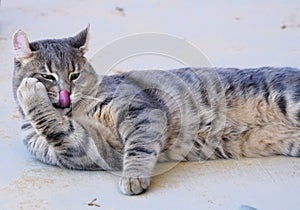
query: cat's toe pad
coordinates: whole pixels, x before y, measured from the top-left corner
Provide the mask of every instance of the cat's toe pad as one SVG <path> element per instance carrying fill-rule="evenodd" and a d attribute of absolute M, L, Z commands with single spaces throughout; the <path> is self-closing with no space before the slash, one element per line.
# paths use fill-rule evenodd
<path fill-rule="evenodd" d="M 119 181 L 119 186 L 122 193 L 128 195 L 136 195 L 140 194 L 144 192 L 149 188 L 150 182 L 150 177 L 142 177 L 144 178 L 138 177 L 121 177 Z"/>

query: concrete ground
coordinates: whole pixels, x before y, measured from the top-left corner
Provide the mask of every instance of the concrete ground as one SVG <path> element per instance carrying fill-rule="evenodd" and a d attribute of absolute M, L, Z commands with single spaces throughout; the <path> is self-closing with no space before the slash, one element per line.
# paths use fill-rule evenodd
<path fill-rule="evenodd" d="M 92 36 L 87 57 L 92 58 L 104 46 L 121 37 L 144 32 L 154 32 L 174 35 L 196 46 L 207 56 L 213 66 L 253 67 L 264 66 L 287 66 L 300 67 L 300 1 L 279 0 L 265 1 L 213 1 L 122 1 L 72 0 L 32 1 L 2 0 L 0 10 L 0 82 L 1 86 L 0 97 L 0 209 L 120 209 L 124 210 L 153 209 L 236 209 L 245 204 L 258 209 L 300 209 L 300 159 L 280 157 L 257 159 L 229 160 L 212 161 L 203 163 L 184 163 L 154 178 L 150 190 L 141 196 L 129 197 L 119 193 L 117 185 L 118 176 L 105 172 L 86 172 L 65 170 L 45 165 L 34 160 L 27 152 L 20 139 L 20 119 L 12 95 L 11 85 L 13 66 L 13 57 L 11 36 L 18 28 L 26 31 L 30 40 L 70 36 L 81 30 L 90 23 Z M 139 68 L 172 68 L 182 65 L 164 58 L 134 58 L 118 66 L 122 69 Z M 98 198 L 94 203 L 90 203 L 94 198 Z"/>

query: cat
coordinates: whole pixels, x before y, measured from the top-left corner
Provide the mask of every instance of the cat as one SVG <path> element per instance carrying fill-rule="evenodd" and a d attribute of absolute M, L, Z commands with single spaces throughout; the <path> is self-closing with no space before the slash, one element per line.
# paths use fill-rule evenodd
<path fill-rule="evenodd" d="M 111 170 L 122 171 L 119 183 L 120 191 L 127 195 L 139 195 L 149 188 L 153 170 L 157 162 L 172 161 L 193 161 L 224 158 L 259 157 L 277 155 L 300 157 L 300 70 L 295 68 L 283 68 L 265 67 L 249 69 L 223 68 L 184 68 L 165 71 L 158 70 L 133 71 L 109 75 L 97 75 L 85 56 L 88 46 L 90 30 L 88 26 L 76 35 L 68 38 L 43 40 L 30 42 L 25 32 L 19 30 L 13 36 L 14 58 L 13 91 L 18 108 L 23 120 L 21 128 L 24 143 L 32 155 L 42 162 L 64 168 L 80 170 Z"/>

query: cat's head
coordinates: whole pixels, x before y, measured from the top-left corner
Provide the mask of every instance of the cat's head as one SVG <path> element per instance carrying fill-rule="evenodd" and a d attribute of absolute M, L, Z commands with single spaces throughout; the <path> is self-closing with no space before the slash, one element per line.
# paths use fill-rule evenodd
<path fill-rule="evenodd" d="M 89 35 L 89 27 L 88 27 L 76 35 L 72 37 L 61 39 L 51 39 L 29 42 L 26 33 L 20 30 L 15 33 L 13 37 L 13 43 L 15 58 L 15 66 L 13 82 L 14 93 L 16 97 L 16 91 L 23 79 L 28 77 L 32 77 L 37 79 L 45 85 L 48 95 L 55 108 L 67 110 L 80 101 L 83 97 L 91 95 L 95 89 L 97 84 L 97 76 L 92 67 L 87 60 L 84 55 L 87 50 Z"/>

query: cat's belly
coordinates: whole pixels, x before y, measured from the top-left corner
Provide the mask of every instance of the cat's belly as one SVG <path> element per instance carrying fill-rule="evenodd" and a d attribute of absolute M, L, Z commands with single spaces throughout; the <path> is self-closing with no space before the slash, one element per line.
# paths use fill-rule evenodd
<path fill-rule="evenodd" d="M 209 126 L 199 122 L 200 126 L 198 136 L 187 141 L 180 138 L 173 140 L 171 146 L 160 154 L 159 161 L 192 161 L 212 159 L 226 158 L 257 157 L 275 155 L 285 153 L 283 148 L 287 148 L 289 143 L 294 140 L 300 140 L 300 135 L 298 118 L 297 113 L 298 107 L 297 103 L 289 102 L 286 112 L 284 114 L 278 104 L 276 96 L 271 96 L 269 101 L 265 100 L 261 94 L 255 97 L 243 98 L 230 98 L 227 102 L 225 123 L 219 134 L 215 136 L 212 135 L 214 127 L 210 125 Z M 219 121 L 216 117 L 214 120 Z"/>

